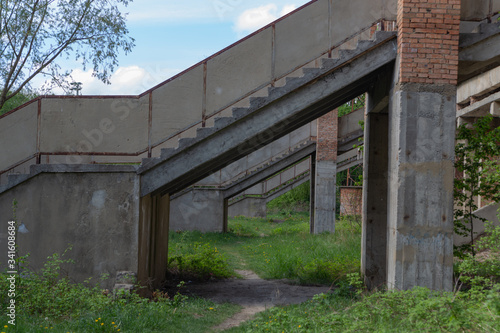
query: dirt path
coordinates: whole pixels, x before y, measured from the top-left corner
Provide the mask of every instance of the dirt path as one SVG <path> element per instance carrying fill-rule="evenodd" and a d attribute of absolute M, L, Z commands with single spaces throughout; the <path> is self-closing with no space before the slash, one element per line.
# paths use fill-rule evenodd
<path fill-rule="evenodd" d="M 255 273 L 245 270 L 237 270 L 236 272 L 245 278 L 241 279 L 234 279 L 196 284 L 192 284 L 185 286 L 185 290 L 191 294 L 206 298 L 219 303 L 226 302 L 237 304 L 242 306 L 243 310 L 220 325 L 214 328 L 219 331 L 227 329 L 231 327 L 237 326 L 241 323 L 252 318 L 255 314 L 273 306 L 280 305 L 297 304 L 311 299 L 313 295 L 327 292 L 329 287 L 300 286 L 287 284 L 280 280 L 270 281 L 264 280 L 258 277 Z"/>

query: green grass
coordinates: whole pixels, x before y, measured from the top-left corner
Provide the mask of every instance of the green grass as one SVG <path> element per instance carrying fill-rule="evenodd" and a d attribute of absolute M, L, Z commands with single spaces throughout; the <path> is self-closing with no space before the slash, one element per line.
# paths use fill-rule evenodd
<path fill-rule="evenodd" d="M 70 283 L 69 279 L 61 274 L 61 265 L 70 264 L 69 260 L 64 259 L 64 255 L 54 254 L 45 264 L 44 268 L 38 273 L 24 271 L 22 278 L 18 276 L 16 283 L 16 311 L 15 326 L 8 322 L 11 318 L 5 315 L 9 304 L 7 275 L 2 274 L 0 281 L 0 307 L 3 314 L 0 318 L 0 332 L 168 332 L 205 332 L 240 310 L 239 306 L 227 304 L 217 304 L 203 299 L 189 298 L 179 293 L 174 292 L 170 295 L 156 291 L 153 299 L 140 298 L 136 293 L 114 295 L 104 292 L 96 285 L 87 283 L 81 284 Z"/>
<path fill-rule="evenodd" d="M 467 293 L 458 294 L 442 292 L 434 292 L 424 288 L 415 288 L 409 291 L 385 292 L 379 292 L 362 296 L 349 297 L 342 293 L 342 289 L 338 289 L 338 293 L 316 295 L 313 300 L 301 304 L 282 307 L 275 307 L 257 315 L 255 319 L 244 323 L 240 326 L 226 331 L 231 333 L 244 332 L 346 332 L 454 332 L 497 332 L 500 325 L 500 290 L 489 290 L 482 294 L 479 298 Z"/>
<path fill-rule="evenodd" d="M 347 273 L 359 272 L 360 251 L 360 225 L 349 219 L 342 219 L 337 224 L 337 233 L 331 234 L 310 235 L 309 230 L 309 214 L 305 212 L 285 213 L 269 215 L 268 218 L 252 218 L 240 217 L 230 220 L 229 225 L 230 232 L 226 234 L 214 233 L 185 232 L 172 234 L 169 240 L 170 248 L 170 256 L 190 255 L 192 246 L 202 246 L 218 251 L 231 269 L 250 269 L 265 279 L 288 279 L 300 284 L 322 284 L 329 285 L 345 280 Z M 200 264 L 200 270 L 203 271 L 204 264 Z"/>
<path fill-rule="evenodd" d="M 191 298 L 176 305 L 169 302 L 134 302 L 126 304 L 115 302 L 102 309 L 80 313 L 74 313 L 71 317 L 55 318 L 46 318 L 43 313 L 36 315 L 27 315 L 20 312 L 16 319 L 16 326 L 4 328 L 4 324 L 9 326 L 4 315 L 0 321 L 3 332 L 129 332 L 205 332 L 240 310 L 240 306 L 225 304 L 216 304 L 207 300 Z"/>

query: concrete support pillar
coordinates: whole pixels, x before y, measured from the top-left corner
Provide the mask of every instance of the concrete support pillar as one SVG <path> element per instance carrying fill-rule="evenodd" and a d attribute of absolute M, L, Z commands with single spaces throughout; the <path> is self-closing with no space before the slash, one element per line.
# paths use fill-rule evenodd
<path fill-rule="evenodd" d="M 388 161 L 388 113 L 368 113 L 365 118 L 364 133 L 364 145 L 363 176 L 362 245 L 361 268 L 365 278 L 365 283 L 369 289 L 385 286 L 386 281 L 387 221 Z M 370 104 L 371 96 L 369 94 L 367 105 Z"/>
<path fill-rule="evenodd" d="M 314 223 L 315 217 L 314 219 L 315 205 L 315 186 L 316 164 L 316 153 L 313 153 L 310 160 L 311 161 L 310 170 L 310 233 L 314 235 Z"/>
<path fill-rule="evenodd" d="M 451 290 L 453 286 L 453 198 L 456 91 L 458 68 L 458 42 L 460 18 L 460 0 L 441 0 L 430 3 L 426 0 L 398 0 L 398 53 L 396 82 L 391 95 L 389 117 L 389 171 L 387 279 L 389 288 L 406 290 L 418 285 L 439 290 Z"/>
<path fill-rule="evenodd" d="M 338 111 L 334 110 L 323 116 L 318 119 L 317 147 L 316 156 L 314 215 L 314 233 L 331 232 L 335 232 L 336 194 L 337 151 L 338 139 Z"/>
<path fill-rule="evenodd" d="M 193 231 L 195 230 L 203 232 L 223 232 L 224 228 L 226 211 L 224 203 L 224 197 L 222 191 L 214 189 L 194 189 L 172 199 L 170 217 L 170 230 L 175 231 Z"/>
<path fill-rule="evenodd" d="M 169 222 L 170 197 L 168 194 L 163 196 L 155 195 L 148 195 L 140 199 L 139 226 L 138 276 L 139 283 L 148 288 L 141 293 L 146 294 L 150 291 L 155 289 L 160 288 L 166 277 L 166 269 L 168 261 L 168 244 Z"/>

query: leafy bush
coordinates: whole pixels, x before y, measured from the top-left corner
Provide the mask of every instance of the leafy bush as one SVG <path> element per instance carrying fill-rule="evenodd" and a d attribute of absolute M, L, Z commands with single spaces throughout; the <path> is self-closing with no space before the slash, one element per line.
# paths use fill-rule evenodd
<path fill-rule="evenodd" d="M 296 274 L 300 283 L 317 283 L 321 284 L 330 283 L 338 283 L 347 279 L 348 274 L 359 271 L 360 264 L 359 260 L 351 258 L 335 258 L 338 260 L 319 259 L 315 259 L 297 267 Z"/>
<path fill-rule="evenodd" d="M 176 244 L 176 247 L 170 255 L 168 269 L 170 275 L 182 280 L 208 280 L 212 278 L 227 278 L 233 276 L 234 272 L 230 269 L 225 256 L 218 251 L 217 247 L 211 245 L 207 243 L 193 242 L 195 243 L 185 243 L 181 242 Z"/>
<path fill-rule="evenodd" d="M 82 309 L 86 311 L 95 311 L 104 307 L 110 303 L 111 299 L 102 294 L 101 290 L 97 284 L 95 286 L 71 283 L 68 277 L 62 275 L 61 270 L 61 266 L 73 262 L 58 254 L 51 255 L 39 273 L 28 271 L 24 272 L 22 277 L 17 276 L 17 284 L 16 288 L 17 294 L 16 302 L 18 311 L 31 315 L 38 315 L 54 319 L 65 317 L 69 317 L 77 315 Z M 8 303 L 7 295 L 8 285 L 6 280 L 7 276 L 3 276 L 0 284 L 2 309 L 4 310 Z"/>

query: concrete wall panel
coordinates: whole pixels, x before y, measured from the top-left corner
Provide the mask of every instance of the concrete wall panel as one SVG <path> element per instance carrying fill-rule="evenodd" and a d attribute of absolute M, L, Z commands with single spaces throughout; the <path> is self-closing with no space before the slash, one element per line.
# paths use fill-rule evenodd
<path fill-rule="evenodd" d="M 139 99 L 121 98 L 114 99 L 100 98 L 88 98 L 44 99 L 42 103 L 41 136 L 41 152 L 48 152 L 100 152 L 133 153 L 148 147 L 148 96 Z"/>
<path fill-rule="evenodd" d="M 37 133 L 37 103 L 35 102 L 1 119 L 0 124 L 0 142 L 3 142 L 0 146 L 0 170 L 4 170 L 9 167 L 23 160 L 36 153 Z"/>
<path fill-rule="evenodd" d="M 489 13 L 489 9 L 491 0 L 461 0 L 461 20 L 468 21 L 474 21 L 481 20 L 487 17 Z"/>
<path fill-rule="evenodd" d="M 202 122 L 203 96 L 203 65 L 199 65 L 181 76 L 164 85 L 153 91 L 152 126 L 152 143 L 154 144 L 167 137 L 174 134 L 192 124 L 198 122 Z"/>
<path fill-rule="evenodd" d="M 470 97 L 478 96 L 483 95 L 488 92 L 494 90 L 500 86 L 500 67 L 496 67 L 471 79 L 466 81 L 459 86 L 457 90 L 457 103 L 463 103 L 469 100 Z"/>
<path fill-rule="evenodd" d="M 291 167 L 293 168 L 290 168 L 281 173 L 281 182 L 284 183 L 294 178 L 295 177 L 295 173 L 296 171 L 295 167 Z"/>
<path fill-rule="evenodd" d="M 359 126 L 359 121 L 364 121 L 364 109 L 360 109 L 344 116 L 339 118 L 339 139 L 351 133 L 358 131 L 362 129 L 360 125 Z"/>
<path fill-rule="evenodd" d="M 310 168 L 310 159 L 306 159 L 308 160 L 305 160 L 296 165 L 296 175 L 300 175 L 300 174 L 305 172 L 309 170 Z"/>
<path fill-rule="evenodd" d="M 279 186 L 280 186 L 280 175 L 277 175 L 267 180 L 267 186 L 266 191 L 270 191 L 270 190 L 275 188 Z"/>
<path fill-rule="evenodd" d="M 329 1 L 325 0 L 321 0 L 304 8 L 300 11 L 280 21 L 276 25 L 275 77 L 280 77 L 287 73 L 293 69 L 306 63 L 319 56 L 328 50 L 329 46 L 328 18 L 329 12 Z"/>
<path fill-rule="evenodd" d="M 331 28 L 332 44 L 337 45 L 348 37 L 358 32 L 362 29 L 368 27 L 381 18 L 388 20 L 396 20 L 397 16 L 397 0 L 333 0 L 332 11 L 332 23 Z"/>
<path fill-rule="evenodd" d="M 267 29 L 229 49 L 218 56 L 209 60 L 207 64 L 207 116 L 221 109 L 234 102 L 245 94 L 255 89 L 271 80 L 272 48 L 272 29 Z"/>
<path fill-rule="evenodd" d="M 17 219 L 25 227 L 17 235 L 17 242 L 20 256 L 30 252 L 30 266 L 37 270 L 41 268 L 47 257 L 55 253 L 63 253 L 71 243 L 74 249 L 66 254 L 66 258 L 72 258 L 75 262 L 67 267 L 70 277 L 77 282 L 81 282 L 90 277 L 97 279 L 104 273 L 108 273 L 114 278 L 116 271 L 137 271 L 138 247 L 138 210 L 139 178 L 134 172 L 129 173 L 74 173 L 42 174 L 19 185 L 6 193 L 0 194 L 0 215 L 4 220 L 0 227 L 0 245 L 7 249 L 7 221 L 12 215 L 12 199 L 18 200 Z M 1 268 L 5 269 L 7 251 L 4 251 L 0 260 Z M 104 282 L 103 287 L 110 288 L 114 282 L 112 278 Z"/>

